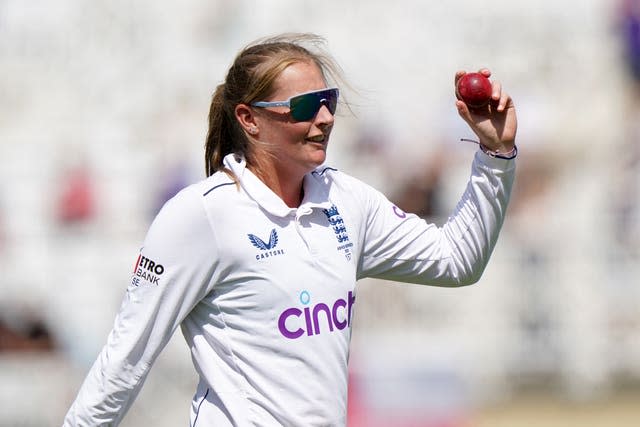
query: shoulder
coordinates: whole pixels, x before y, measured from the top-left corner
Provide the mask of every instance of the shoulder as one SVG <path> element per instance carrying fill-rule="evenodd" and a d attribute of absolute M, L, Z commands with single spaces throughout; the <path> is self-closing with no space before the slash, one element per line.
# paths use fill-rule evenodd
<path fill-rule="evenodd" d="M 207 211 L 207 199 L 224 196 L 228 188 L 237 193 L 234 181 L 223 173 L 217 173 L 209 177 L 184 188 L 165 203 L 156 216 L 152 224 L 152 229 L 160 230 L 164 233 L 175 234 L 192 234 L 210 227 Z"/>
<path fill-rule="evenodd" d="M 330 166 L 321 166 L 313 171 L 312 174 L 316 181 L 322 183 L 326 185 L 331 185 L 335 184 L 340 185 L 358 185 L 359 180 L 344 172 L 337 169 L 337 168 Z"/>
<path fill-rule="evenodd" d="M 365 196 L 371 194 L 375 194 L 379 193 L 376 189 L 363 181 L 355 177 L 330 166 L 322 166 L 311 172 L 316 181 L 327 187 L 332 192 L 347 192 L 352 196 L 357 197 L 361 195 Z"/>
<path fill-rule="evenodd" d="M 237 182 L 224 172 L 218 171 L 209 177 L 186 188 L 192 190 L 197 195 L 204 198 L 215 197 L 219 197 L 228 194 L 229 190 L 237 189 Z"/>
<path fill-rule="evenodd" d="M 180 191 L 164 205 L 163 210 L 187 209 L 191 208 L 201 210 L 206 200 L 228 196 L 231 190 L 236 193 L 237 186 L 235 181 L 226 174 L 222 172 L 216 172 L 215 174 L 198 182 L 191 184 Z"/>

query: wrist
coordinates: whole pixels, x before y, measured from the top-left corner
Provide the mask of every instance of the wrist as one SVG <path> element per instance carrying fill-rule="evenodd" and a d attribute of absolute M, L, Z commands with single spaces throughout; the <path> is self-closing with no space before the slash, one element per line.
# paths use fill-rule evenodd
<path fill-rule="evenodd" d="M 509 149 L 497 149 L 493 150 L 487 147 L 481 143 L 479 143 L 479 148 L 486 154 L 491 157 L 503 159 L 508 159 L 506 160 L 512 159 L 516 157 L 518 152 L 517 147 L 515 144 Z"/>
<path fill-rule="evenodd" d="M 461 138 L 460 141 L 472 142 L 478 145 L 481 151 L 482 151 L 490 157 L 510 160 L 516 157 L 518 153 L 517 147 L 515 143 L 508 148 L 500 148 L 493 150 L 486 146 L 480 142 L 470 139 L 465 138 Z"/>

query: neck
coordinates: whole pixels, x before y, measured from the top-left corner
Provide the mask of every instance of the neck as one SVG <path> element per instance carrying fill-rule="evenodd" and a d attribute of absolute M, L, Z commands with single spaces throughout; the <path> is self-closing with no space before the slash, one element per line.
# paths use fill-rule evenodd
<path fill-rule="evenodd" d="M 299 207 L 302 201 L 304 195 L 303 184 L 304 175 L 293 179 L 276 170 L 267 171 L 250 167 L 248 168 L 266 185 L 277 195 L 281 198 L 288 207 L 295 208 Z"/>

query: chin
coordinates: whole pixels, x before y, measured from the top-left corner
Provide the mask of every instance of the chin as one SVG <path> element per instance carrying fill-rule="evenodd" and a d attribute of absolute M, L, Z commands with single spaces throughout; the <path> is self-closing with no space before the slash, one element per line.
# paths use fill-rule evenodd
<path fill-rule="evenodd" d="M 326 152 L 324 151 L 320 151 L 322 152 L 314 153 L 314 154 L 310 160 L 313 165 L 313 169 L 314 169 L 322 165 L 326 160 Z"/>

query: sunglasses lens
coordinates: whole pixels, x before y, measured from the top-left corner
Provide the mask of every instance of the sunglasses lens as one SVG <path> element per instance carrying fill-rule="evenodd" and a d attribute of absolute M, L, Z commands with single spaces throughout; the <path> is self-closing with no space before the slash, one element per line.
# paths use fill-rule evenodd
<path fill-rule="evenodd" d="M 305 121 L 309 120 L 315 116 L 323 104 L 326 105 L 330 112 L 334 114 L 336 110 L 338 97 L 338 89 L 330 89 L 321 91 L 302 95 L 291 98 L 290 103 L 290 109 L 292 118 L 298 121 Z"/>
<path fill-rule="evenodd" d="M 327 91 L 326 90 L 324 97 L 324 98 L 320 100 L 325 104 L 333 116 L 335 113 L 337 107 L 338 95 L 339 94 L 338 89 L 332 89 Z"/>

